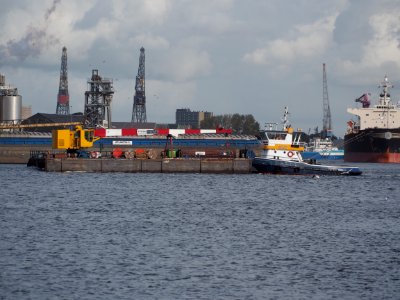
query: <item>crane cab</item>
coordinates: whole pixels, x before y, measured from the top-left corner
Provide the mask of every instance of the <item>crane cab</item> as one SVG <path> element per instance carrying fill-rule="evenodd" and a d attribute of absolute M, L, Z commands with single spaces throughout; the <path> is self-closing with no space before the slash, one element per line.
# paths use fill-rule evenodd
<path fill-rule="evenodd" d="M 53 149 L 78 149 L 89 148 L 93 147 L 94 142 L 101 138 L 94 136 L 94 129 L 83 129 L 82 126 L 77 125 L 74 130 L 65 129 L 55 130 L 52 131 L 52 145 Z"/>

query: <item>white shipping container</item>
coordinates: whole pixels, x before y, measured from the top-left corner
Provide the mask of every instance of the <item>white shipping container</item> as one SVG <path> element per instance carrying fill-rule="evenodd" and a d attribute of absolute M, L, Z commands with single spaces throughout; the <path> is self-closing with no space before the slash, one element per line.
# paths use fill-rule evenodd
<path fill-rule="evenodd" d="M 201 129 L 201 133 L 204 134 L 215 134 L 216 132 L 216 130 L 214 129 Z"/>
<path fill-rule="evenodd" d="M 172 136 L 177 137 L 178 137 L 179 134 L 185 134 L 185 129 L 170 129 L 169 132 Z"/>
<path fill-rule="evenodd" d="M 106 129 L 106 136 L 122 136 L 122 130 L 120 129 Z"/>

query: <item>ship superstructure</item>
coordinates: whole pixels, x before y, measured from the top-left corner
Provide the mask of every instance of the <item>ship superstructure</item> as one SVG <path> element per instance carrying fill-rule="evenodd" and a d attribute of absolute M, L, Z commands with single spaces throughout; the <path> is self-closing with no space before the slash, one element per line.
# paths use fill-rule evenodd
<path fill-rule="evenodd" d="M 357 108 L 348 108 L 347 111 L 356 116 L 355 120 L 348 121 L 348 128 L 345 137 L 345 155 L 344 157 L 345 161 L 360 162 L 400 163 L 400 107 L 398 103 L 394 104 L 391 99 L 390 90 L 393 86 L 389 81 L 386 75 L 380 86 L 382 89 L 376 104 L 371 106 L 370 94 L 366 93 L 354 101 L 361 103 L 363 107 Z"/>

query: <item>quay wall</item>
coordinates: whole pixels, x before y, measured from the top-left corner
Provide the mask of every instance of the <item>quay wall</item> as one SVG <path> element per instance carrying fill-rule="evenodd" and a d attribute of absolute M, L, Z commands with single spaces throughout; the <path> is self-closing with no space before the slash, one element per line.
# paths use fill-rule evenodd
<path fill-rule="evenodd" d="M 245 174 L 252 172 L 251 160 L 246 158 L 224 159 L 113 159 L 105 158 L 107 159 L 61 158 L 47 158 L 45 161 L 45 171 L 50 172 L 65 172 L 72 171 L 95 172 L 119 172 L 136 173 L 140 172 L 145 173 L 218 173 Z"/>
<path fill-rule="evenodd" d="M 50 147 L 52 146 L 47 147 L 42 145 L 36 146 L 28 145 L 30 146 L 8 146 L 0 145 L 0 164 L 27 164 L 29 160 L 31 151 L 50 151 L 54 150 Z"/>

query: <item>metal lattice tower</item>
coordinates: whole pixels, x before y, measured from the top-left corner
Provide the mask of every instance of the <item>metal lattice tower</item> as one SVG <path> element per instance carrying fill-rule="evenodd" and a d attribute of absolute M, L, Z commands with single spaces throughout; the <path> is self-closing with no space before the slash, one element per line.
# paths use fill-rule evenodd
<path fill-rule="evenodd" d="M 332 127 L 331 114 L 328 95 L 327 79 L 325 62 L 324 64 L 323 62 L 323 128 L 321 133 L 322 137 L 322 138 L 331 137 L 332 135 Z"/>
<path fill-rule="evenodd" d="M 67 48 L 63 46 L 62 50 L 61 65 L 60 75 L 59 90 L 57 99 L 57 103 L 56 114 L 59 115 L 69 115 L 70 113 L 69 99 L 68 86 L 68 81 L 67 60 Z"/>
<path fill-rule="evenodd" d="M 131 123 L 147 123 L 146 108 L 145 83 L 145 49 L 142 47 L 140 50 L 138 73 L 136 77 L 135 91 L 133 107 L 132 118 Z"/>
<path fill-rule="evenodd" d="M 109 128 L 111 125 L 111 103 L 114 92 L 112 80 L 103 78 L 98 74 L 98 70 L 92 70 L 92 76 L 90 80 L 88 80 L 88 91 L 85 92 L 85 105 L 84 112 L 85 126 L 89 128 L 94 128 L 99 126 Z"/>

